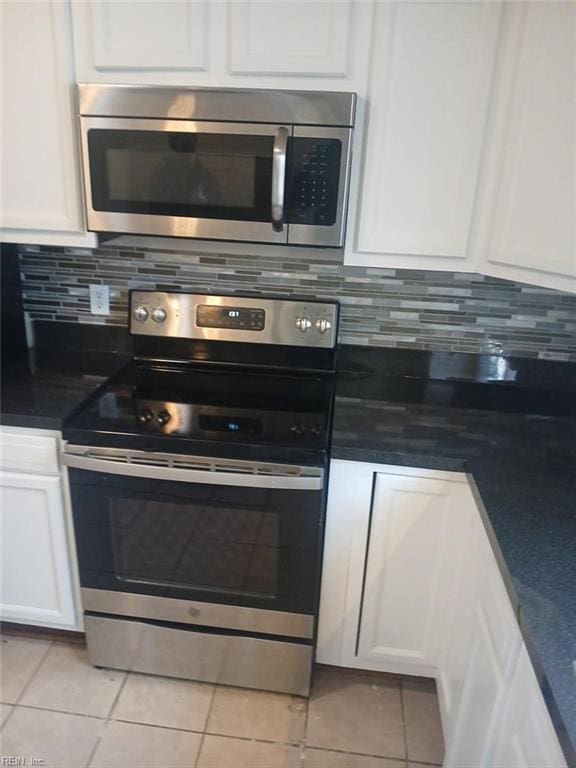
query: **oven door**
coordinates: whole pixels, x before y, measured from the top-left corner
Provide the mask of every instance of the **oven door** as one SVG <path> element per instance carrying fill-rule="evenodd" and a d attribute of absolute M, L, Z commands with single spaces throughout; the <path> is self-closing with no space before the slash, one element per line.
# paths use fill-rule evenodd
<path fill-rule="evenodd" d="M 322 468 L 286 466 L 102 448 L 67 446 L 64 460 L 69 469 L 73 516 L 84 610 L 100 613 L 305 638 L 312 637 L 318 596 L 324 504 Z"/>
<path fill-rule="evenodd" d="M 287 243 L 287 228 L 284 222 L 287 144 L 292 127 L 272 124 L 217 123 L 200 121 L 82 117 L 81 124 L 88 228 L 93 231 L 280 243 Z"/>

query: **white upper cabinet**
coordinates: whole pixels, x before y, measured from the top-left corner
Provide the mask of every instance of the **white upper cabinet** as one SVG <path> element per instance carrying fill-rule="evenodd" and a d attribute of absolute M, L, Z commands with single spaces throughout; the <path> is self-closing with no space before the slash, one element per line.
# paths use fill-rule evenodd
<path fill-rule="evenodd" d="M 85 233 L 75 121 L 71 28 L 69 7 L 65 3 L 42 0 L 30 3 L 8 1 L 0 3 L 2 46 L 2 99 L 0 143 L 1 165 L 0 236 L 3 241 L 14 242 L 66 245 L 95 245 L 95 237 Z"/>
<path fill-rule="evenodd" d="M 109 1 L 87 3 L 91 17 L 91 32 L 90 39 L 93 65 L 98 71 L 117 70 L 149 70 L 153 71 L 170 69 L 191 71 L 207 69 L 208 2 L 165 2 L 161 3 L 141 2 L 117 2 Z"/>
<path fill-rule="evenodd" d="M 272 2 L 268 0 L 264 2 L 235 2 L 230 5 L 230 73 L 317 75 L 343 77 L 347 75 L 350 43 L 351 0 L 343 0 L 339 2 Z"/>
<path fill-rule="evenodd" d="M 160 2 L 141 0 L 72 0 L 77 75 L 80 82 L 175 84 L 194 86 L 322 89 L 327 90 L 358 90 L 359 83 L 365 81 L 370 34 L 371 4 L 340 0 L 234 0 L 218 2 L 207 0 L 187 0 Z"/>
<path fill-rule="evenodd" d="M 361 157 L 357 157 L 349 235 L 345 263 L 390 267 L 468 270 L 473 268 L 468 255 L 468 245 L 474 201 L 478 178 L 501 11 L 498 3 L 397 2 L 376 4 L 371 59 L 371 68 L 367 92 L 367 116 Z"/>
<path fill-rule="evenodd" d="M 576 4 L 559 2 L 523 2 L 506 4 L 483 180 L 479 203 L 479 214 L 474 246 L 479 271 L 486 274 L 576 292 Z"/>

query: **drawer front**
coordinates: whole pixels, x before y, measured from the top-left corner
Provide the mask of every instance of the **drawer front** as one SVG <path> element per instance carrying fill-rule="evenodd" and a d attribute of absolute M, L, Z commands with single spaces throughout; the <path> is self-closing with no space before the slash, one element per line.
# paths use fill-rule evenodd
<path fill-rule="evenodd" d="M 31 473 L 56 474 L 60 473 L 58 439 L 54 436 L 45 436 L 23 432 L 11 432 L 3 430 L 0 433 L 0 468 L 7 471 L 11 471 Z"/>

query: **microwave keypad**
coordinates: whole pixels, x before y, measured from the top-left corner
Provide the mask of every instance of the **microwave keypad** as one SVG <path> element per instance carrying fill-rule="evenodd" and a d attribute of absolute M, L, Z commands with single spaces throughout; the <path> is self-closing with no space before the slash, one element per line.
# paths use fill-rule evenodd
<path fill-rule="evenodd" d="M 337 139 L 325 139 L 296 137 L 290 140 L 290 155 L 288 189 L 288 222 L 296 224 L 331 226 L 336 222 L 338 194 L 338 185 L 340 172 L 341 142 Z"/>

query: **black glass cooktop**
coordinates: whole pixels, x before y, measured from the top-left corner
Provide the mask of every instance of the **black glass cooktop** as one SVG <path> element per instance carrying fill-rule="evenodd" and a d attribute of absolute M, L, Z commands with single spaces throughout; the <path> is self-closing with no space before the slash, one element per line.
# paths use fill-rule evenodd
<path fill-rule="evenodd" d="M 333 395 L 333 376 L 329 374 L 273 373 L 255 370 L 204 366 L 141 363 L 134 361 L 119 375 L 76 411 L 64 424 L 64 438 L 74 443 L 151 450 L 258 459 L 270 461 L 313 461 L 325 455 L 328 445 Z"/>

